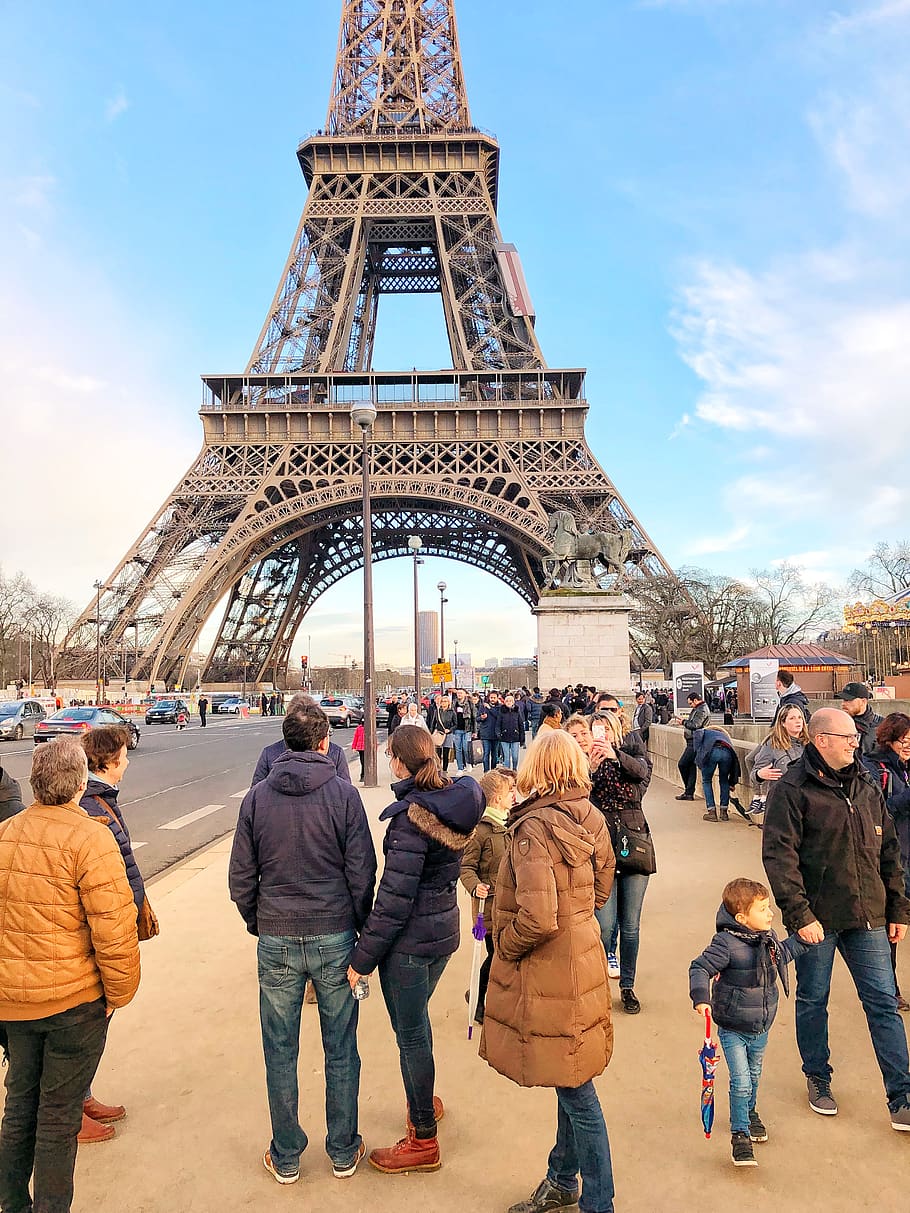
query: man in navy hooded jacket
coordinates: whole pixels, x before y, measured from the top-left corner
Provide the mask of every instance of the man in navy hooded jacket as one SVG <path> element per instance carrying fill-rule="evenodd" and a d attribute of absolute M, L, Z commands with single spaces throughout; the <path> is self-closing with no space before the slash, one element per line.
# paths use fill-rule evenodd
<path fill-rule="evenodd" d="M 299 1176 L 299 1157 L 309 1141 L 298 1120 L 297 1066 L 301 1012 L 307 980 L 314 982 L 325 1056 L 327 1148 L 337 1178 L 352 1175 L 365 1150 L 358 1131 L 359 1057 L 356 1038 L 359 1004 L 352 996 L 346 974 L 355 941 L 372 907 L 376 868 L 375 852 L 363 804 L 355 787 L 339 778 L 329 754 L 329 720 L 319 707 L 301 707 L 283 718 L 283 735 L 289 749 L 275 760 L 266 778 L 253 786 L 242 801 L 230 863 L 230 893 L 251 934 L 257 935 L 261 1026 L 273 1136 L 262 1163 L 280 1184 L 294 1183 Z"/>

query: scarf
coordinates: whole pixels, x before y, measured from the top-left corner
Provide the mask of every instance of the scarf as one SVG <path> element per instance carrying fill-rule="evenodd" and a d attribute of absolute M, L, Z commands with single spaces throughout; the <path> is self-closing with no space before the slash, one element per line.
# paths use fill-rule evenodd
<path fill-rule="evenodd" d="M 482 819 L 488 820 L 501 827 L 505 827 L 510 810 L 510 808 L 500 809 L 488 804 Z"/>

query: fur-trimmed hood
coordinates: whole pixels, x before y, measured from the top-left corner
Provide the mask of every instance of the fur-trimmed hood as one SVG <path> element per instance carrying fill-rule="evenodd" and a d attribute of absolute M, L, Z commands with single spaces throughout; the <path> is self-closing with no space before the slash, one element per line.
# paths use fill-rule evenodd
<path fill-rule="evenodd" d="M 407 812 L 409 820 L 422 834 L 434 841 L 458 851 L 462 851 L 486 808 L 485 797 L 478 783 L 468 775 L 439 789 L 429 790 L 418 788 L 412 778 L 395 783 L 391 788 L 397 799 L 381 813 L 380 820 L 387 820 L 402 812 Z"/>

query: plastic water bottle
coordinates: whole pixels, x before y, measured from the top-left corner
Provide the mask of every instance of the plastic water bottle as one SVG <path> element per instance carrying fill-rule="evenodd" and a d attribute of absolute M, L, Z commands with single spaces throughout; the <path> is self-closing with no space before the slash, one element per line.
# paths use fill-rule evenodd
<path fill-rule="evenodd" d="M 363 1000 L 369 997 L 370 990 L 368 980 L 361 976 L 352 988 L 352 994 L 355 999 L 359 1000 Z"/>

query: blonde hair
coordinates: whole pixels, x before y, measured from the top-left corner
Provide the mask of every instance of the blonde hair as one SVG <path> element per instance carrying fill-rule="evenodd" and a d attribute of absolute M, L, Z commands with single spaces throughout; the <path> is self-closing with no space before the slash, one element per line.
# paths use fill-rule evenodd
<path fill-rule="evenodd" d="M 561 730 L 551 730 L 545 734 L 539 734 L 528 750 L 518 769 L 517 786 L 519 792 L 526 796 L 535 791 L 541 795 L 548 795 L 574 789 L 587 793 L 591 786 L 588 770 L 588 760 L 582 749 L 569 734 Z"/>
<path fill-rule="evenodd" d="M 516 773 L 510 769 L 502 768 L 496 768 L 485 772 L 478 781 L 488 803 L 510 796 L 517 779 Z"/>
<path fill-rule="evenodd" d="M 780 712 L 773 726 L 768 739 L 771 746 L 776 749 L 787 751 L 797 741 L 804 745 L 808 744 L 810 739 L 805 717 L 801 709 L 795 705 L 787 705 L 784 710 Z M 791 738 L 784 728 L 785 719 L 794 711 L 798 712 L 802 722 L 802 730 L 797 738 Z"/>

